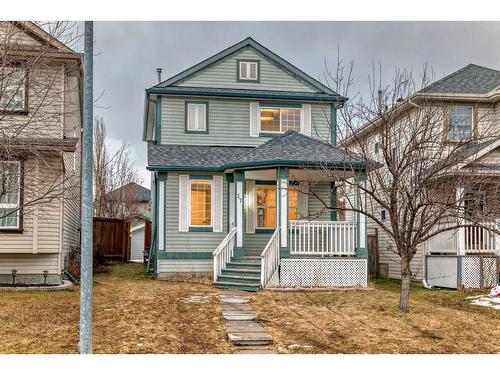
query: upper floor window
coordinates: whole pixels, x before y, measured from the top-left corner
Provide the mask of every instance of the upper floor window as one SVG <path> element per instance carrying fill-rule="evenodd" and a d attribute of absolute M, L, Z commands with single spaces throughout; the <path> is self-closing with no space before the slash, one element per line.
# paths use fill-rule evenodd
<path fill-rule="evenodd" d="M 191 202 L 190 213 L 190 226 L 205 227 L 211 226 L 212 208 L 212 181 L 196 180 L 191 180 L 190 191 Z"/>
<path fill-rule="evenodd" d="M 473 111 L 472 107 L 468 106 L 450 106 L 448 109 L 448 140 L 466 140 L 471 138 L 472 131 L 473 117 Z"/>
<path fill-rule="evenodd" d="M 208 132 L 208 103 L 204 102 L 186 102 L 186 132 Z"/>
<path fill-rule="evenodd" d="M 238 63 L 238 81 L 252 81 L 259 82 L 259 61 L 238 60 L 237 65 Z"/>
<path fill-rule="evenodd" d="M 19 210 L 20 206 L 21 184 L 21 166 L 19 161 L 4 161 L 0 163 L 0 229 L 20 229 L 20 224 Z"/>
<path fill-rule="evenodd" d="M 17 67 L 4 67 L 0 69 L 0 111 L 26 111 L 26 93 L 27 81 L 26 79 L 27 75 L 25 69 Z"/>
<path fill-rule="evenodd" d="M 271 108 L 261 107 L 260 109 L 261 131 L 268 133 L 281 133 L 289 130 L 300 131 L 301 108 Z"/>

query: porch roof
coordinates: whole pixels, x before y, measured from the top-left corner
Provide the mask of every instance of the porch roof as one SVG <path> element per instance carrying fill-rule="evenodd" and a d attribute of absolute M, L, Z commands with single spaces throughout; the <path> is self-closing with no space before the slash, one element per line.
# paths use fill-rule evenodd
<path fill-rule="evenodd" d="M 148 170 L 193 170 L 216 171 L 222 172 L 229 169 L 245 169 L 283 166 L 298 167 L 324 167 L 332 169 L 348 169 L 365 170 L 365 164 L 361 155 L 349 153 L 328 143 L 304 135 L 293 131 L 289 131 L 254 148 L 244 147 L 210 146 L 175 145 L 160 145 L 148 142 Z"/>

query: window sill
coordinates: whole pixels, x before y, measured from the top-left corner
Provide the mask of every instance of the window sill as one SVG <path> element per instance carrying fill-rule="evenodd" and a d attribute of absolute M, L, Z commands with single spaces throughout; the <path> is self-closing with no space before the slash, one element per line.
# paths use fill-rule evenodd
<path fill-rule="evenodd" d="M 277 229 L 273 228 L 256 228 L 255 231 L 256 234 L 272 234 Z"/>
<path fill-rule="evenodd" d="M 272 133 L 260 132 L 259 135 L 259 137 L 269 137 L 273 138 L 274 137 L 278 137 L 282 135 L 283 134 L 285 133 L 281 132 L 277 133 Z"/>
<path fill-rule="evenodd" d="M 185 134 L 197 134 L 208 135 L 208 130 L 198 131 L 200 130 L 189 130 L 185 129 Z"/>
<path fill-rule="evenodd" d="M 189 227 L 189 232 L 213 232 L 213 228 L 211 227 Z"/>
<path fill-rule="evenodd" d="M 23 233 L 23 229 L 21 228 L 0 228 L 0 233 L 4 233 L 9 234 L 7 233 L 17 234 L 21 234 Z"/>

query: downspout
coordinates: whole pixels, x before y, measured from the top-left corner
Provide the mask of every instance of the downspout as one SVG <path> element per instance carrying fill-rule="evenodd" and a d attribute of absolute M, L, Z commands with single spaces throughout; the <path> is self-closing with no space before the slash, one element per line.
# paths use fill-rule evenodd
<path fill-rule="evenodd" d="M 428 283 L 426 279 L 427 273 L 427 250 L 425 246 L 424 247 L 424 259 L 423 274 L 422 283 L 425 289 L 435 289 L 435 287 L 429 284 Z"/>

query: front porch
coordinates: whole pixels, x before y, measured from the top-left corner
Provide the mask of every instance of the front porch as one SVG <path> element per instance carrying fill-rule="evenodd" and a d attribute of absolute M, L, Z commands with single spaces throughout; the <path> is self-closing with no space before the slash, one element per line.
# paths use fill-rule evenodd
<path fill-rule="evenodd" d="M 213 277 L 216 286 L 254 291 L 271 286 L 367 286 L 366 217 L 361 214 L 349 214 L 344 221 L 338 221 L 335 213 L 325 209 L 321 199 L 328 199 L 327 204 L 335 207 L 335 184 L 340 174 L 351 173 L 357 178 L 354 173 L 343 170 L 326 172 L 320 169 L 305 170 L 301 168 L 277 167 L 278 168 L 244 171 L 234 171 L 229 181 L 229 226 L 231 230 L 213 253 Z M 366 198 L 358 191 L 352 201 L 359 205 Z"/>

